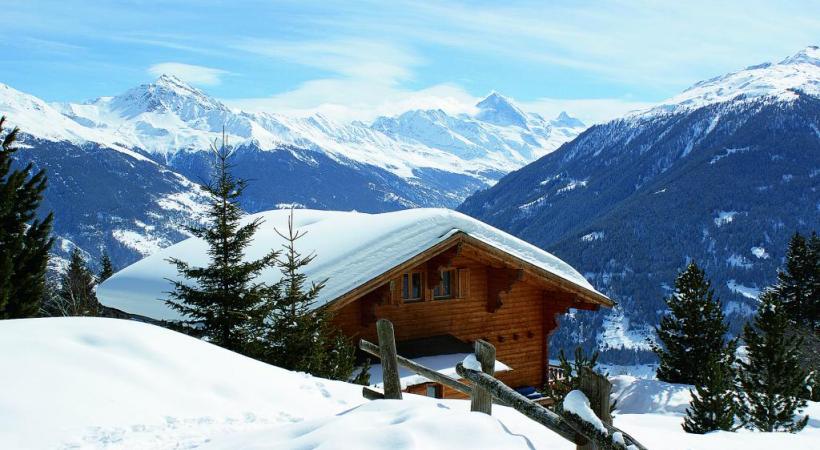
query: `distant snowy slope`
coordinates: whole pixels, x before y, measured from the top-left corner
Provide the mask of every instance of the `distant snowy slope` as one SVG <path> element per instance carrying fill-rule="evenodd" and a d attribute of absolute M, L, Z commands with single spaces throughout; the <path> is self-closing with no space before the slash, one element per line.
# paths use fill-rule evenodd
<path fill-rule="evenodd" d="M 476 176 L 489 181 L 498 178 L 498 170 L 512 170 L 553 149 L 584 129 L 580 122 L 557 121 L 551 124 L 536 116 L 527 116 L 509 101 L 494 93 L 478 104 L 479 112 L 474 118 L 466 115 L 451 116 L 441 111 L 414 111 L 406 114 L 422 116 L 436 113 L 444 116 L 439 124 L 453 128 L 452 136 L 458 136 L 467 123 L 478 129 L 471 130 L 472 145 L 479 153 L 466 158 L 456 147 L 423 139 L 412 141 L 388 136 L 378 124 L 371 127 L 361 122 L 339 123 L 317 114 L 309 117 L 287 117 L 274 112 L 248 113 L 234 110 L 174 76 L 162 75 L 155 82 L 137 86 L 116 97 L 102 97 L 82 104 L 70 103 L 54 105 L 78 125 L 92 129 L 106 140 L 164 155 L 173 154 L 181 150 L 205 150 L 225 130 L 234 145 L 253 145 L 262 150 L 274 150 L 286 145 L 322 152 L 341 162 L 350 161 L 374 165 L 404 178 L 414 178 L 414 170 L 427 168 Z M 437 132 L 429 123 L 421 121 L 413 125 L 418 133 L 429 134 Z"/>
<path fill-rule="evenodd" d="M 476 114 L 449 115 L 441 111 L 411 111 L 397 118 L 380 118 L 378 124 L 394 120 L 401 125 L 393 130 L 361 122 L 341 123 L 317 114 L 307 117 L 288 117 L 275 112 L 249 113 L 236 110 L 173 76 L 163 75 L 152 82 L 136 86 L 114 97 L 100 97 L 83 103 L 50 103 L 0 84 L 0 114 L 6 115 L 10 125 L 21 127 L 21 140 L 27 149 L 21 160 L 47 169 L 51 181 L 43 211 L 55 211 L 59 246 L 55 252 L 62 257 L 76 245 L 94 264 L 106 248 L 119 268 L 184 238 L 184 224 L 201 217 L 203 196 L 195 184 L 211 177 L 212 156 L 208 148 L 225 134 L 233 152 L 234 175 L 252 181 L 241 201 L 244 208 L 251 212 L 271 209 L 290 203 L 312 208 L 377 212 L 416 207 L 455 207 L 474 191 L 495 183 L 501 176 L 551 151 L 584 130 L 581 122 L 564 115 L 550 122 L 524 112 L 495 93 L 479 103 Z"/>
<path fill-rule="evenodd" d="M 651 110 L 655 112 L 698 108 L 712 104 L 726 102 L 740 98 L 753 99 L 764 97 L 772 97 L 782 100 L 794 100 L 798 91 L 820 98 L 820 47 L 810 46 L 801 51 L 776 63 L 764 63 L 748 67 L 742 70 L 699 82 L 681 93 L 671 98 Z"/>

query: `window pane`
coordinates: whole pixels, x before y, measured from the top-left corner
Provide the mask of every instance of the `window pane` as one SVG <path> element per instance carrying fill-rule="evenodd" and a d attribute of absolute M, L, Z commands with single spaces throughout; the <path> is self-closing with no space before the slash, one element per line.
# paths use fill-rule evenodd
<path fill-rule="evenodd" d="M 441 298 L 448 298 L 452 297 L 452 288 L 454 276 L 453 275 L 453 270 L 441 271 L 441 284 L 434 288 L 434 297 Z"/>
<path fill-rule="evenodd" d="M 427 385 L 426 390 L 426 396 L 436 398 L 438 397 L 437 393 L 437 389 L 436 385 Z"/>
<path fill-rule="evenodd" d="M 422 282 L 420 273 L 412 273 L 412 297 L 410 298 L 416 299 L 421 298 L 422 290 Z"/>
<path fill-rule="evenodd" d="M 442 273 L 442 295 L 447 297 L 451 296 L 451 271 L 446 271 Z"/>
<path fill-rule="evenodd" d="M 402 277 L 402 298 L 406 299 L 409 298 L 410 287 L 409 284 L 409 275 L 405 273 Z"/>

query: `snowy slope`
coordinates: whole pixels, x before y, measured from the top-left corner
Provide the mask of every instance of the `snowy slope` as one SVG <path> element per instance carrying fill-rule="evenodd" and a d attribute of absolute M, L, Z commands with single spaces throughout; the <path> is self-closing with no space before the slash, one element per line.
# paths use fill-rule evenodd
<path fill-rule="evenodd" d="M 13 389 L 0 396 L 0 448 L 12 449 L 73 448 L 191 448 L 209 444 L 213 437 L 242 433 L 241 444 L 214 443 L 215 448 L 303 448 L 310 443 L 360 448 L 454 448 L 440 435 L 445 425 L 460 429 L 455 448 L 527 448 L 525 438 L 507 431 L 497 419 L 470 413 L 468 404 L 440 406 L 434 401 L 373 402 L 362 406 L 361 386 L 325 380 L 263 364 L 184 335 L 142 323 L 110 319 L 79 318 L 0 321 L 0 350 L 4 362 L 0 382 Z M 247 432 L 263 430 L 259 435 Z"/>
<path fill-rule="evenodd" d="M 53 448 L 90 449 L 352 449 L 372 450 L 385 449 L 549 449 L 570 450 L 576 447 L 511 409 L 494 405 L 492 416 L 469 412 L 468 400 L 434 400 L 407 394 L 402 401 L 364 401 L 360 386 L 321 379 L 268 366 L 204 342 L 161 328 L 137 322 L 95 318 L 49 318 L 0 321 L 0 352 L 3 356 L 0 385 L 7 387 L 0 399 L 0 448 L 25 450 Z M 665 385 L 630 390 L 633 401 L 619 394 L 626 404 L 646 406 L 615 415 L 615 423 L 652 449 L 711 450 L 734 448 L 761 450 L 770 448 L 813 449 L 820 436 L 820 422 L 813 418 L 802 433 L 714 433 L 702 436 L 685 434 L 680 427 L 681 415 L 662 406 Z M 617 381 L 618 393 L 629 391 L 631 380 Z M 808 413 L 820 416 L 820 404 L 812 402 Z M 643 395 L 659 399 L 653 403 L 634 398 Z"/>
<path fill-rule="evenodd" d="M 748 67 L 742 70 L 699 82 L 678 95 L 671 98 L 651 110 L 653 113 L 677 111 L 684 109 L 690 110 L 717 103 L 722 103 L 738 99 L 752 99 L 767 97 L 788 101 L 796 98 L 796 90 L 816 97 L 820 96 L 820 47 L 810 46 L 778 63 L 764 63 Z"/>

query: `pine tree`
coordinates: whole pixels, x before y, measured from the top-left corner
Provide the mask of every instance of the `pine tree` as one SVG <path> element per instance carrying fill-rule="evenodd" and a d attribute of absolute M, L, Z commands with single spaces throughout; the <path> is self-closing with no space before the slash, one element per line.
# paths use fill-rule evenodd
<path fill-rule="evenodd" d="M 44 169 L 32 174 L 34 164 L 30 163 L 21 169 L 12 169 L 13 157 L 17 149 L 14 145 L 19 130 L 14 128 L 0 139 L 0 201 L 0 318 L 17 318 L 32 317 L 39 314 L 41 300 L 45 292 L 45 274 L 49 253 L 53 240 L 50 235 L 53 216 L 50 214 L 42 221 L 36 219 L 36 212 L 42 200 L 47 181 Z M 5 117 L 0 117 L 0 135 L 2 135 Z"/>
<path fill-rule="evenodd" d="M 820 332 L 820 240 L 814 232 L 808 240 L 798 233 L 795 233 L 790 241 L 787 252 L 785 270 L 779 270 L 777 283 L 773 288 L 780 299 L 787 315 L 797 326 L 812 329 L 816 332 Z"/>
<path fill-rule="evenodd" d="M 787 331 L 790 325 L 786 309 L 774 291 L 768 289 L 760 297 L 760 302 L 753 326 L 746 324 L 743 336 L 747 346 L 748 360 L 740 362 L 741 369 L 739 378 L 742 389 L 742 416 L 747 427 L 769 432 L 776 431 L 797 432 L 807 424 L 808 416 L 796 421 L 793 416 L 806 406 L 808 374 L 798 366 L 800 339 L 789 335 Z"/>
<path fill-rule="evenodd" d="M 269 322 L 273 325 L 267 333 L 267 362 L 289 370 L 307 372 L 324 378 L 348 380 L 354 368 L 355 349 L 342 334 L 333 328 L 331 312 L 324 308 L 316 308 L 316 301 L 325 283 L 312 283 L 307 287 L 307 278 L 302 270 L 315 258 L 314 254 L 303 256 L 296 248 L 296 242 L 306 234 L 293 229 L 293 211 L 288 220 L 288 234 L 275 230 L 284 241 L 284 256 L 277 259 L 277 263 L 282 273 L 283 277 L 278 286 Z"/>
<path fill-rule="evenodd" d="M 79 249 L 75 248 L 71 253 L 68 267 L 61 277 L 60 287 L 53 299 L 44 304 L 44 309 L 47 315 L 58 316 L 99 316 L 99 303 L 94 292 L 95 282 L 94 276 L 88 268 L 84 259 Z"/>
<path fill-rule="evenodd" d="M 98 276 L 98 283 L 101 283 L 109 278 L 113 275 L 114 271 L 113 266 L 108 253 L 104 251 L 101 258 L 101 268 L 100 272 Z"/>
<path fill-rule="evenodd" d="M 269 312 L 271 288 L 255 280 L 262 270 L 273 265 L 277 254 L 273 251 L 254 261 L 243 261 L 243 254 L 262 222 L 257 218 L 245 224 L 240 222 L 244 214 L 239 205 L 239 200 L 247 184 L 245 180 L 237 179 L 231 174 L 229 160 L 231 151 L 223 135 L 222 145 L 213 144 L 212 149 L 215 156 L 214 179 L 203 188 L 212 196 L 208 214 L 211 222 L 208 226 L 193 226 L 188 228 L 189 232 L 208 243 L 210 261 L 206 267 L 195 267 L 180 259 L 170 259 L 185 281 L 173 281 L 174 289 L 167 304 L 184 315 L 183 325 L 193 326 L 202 337 L 227 349 L 252 356 L 258 331 L 264 326 L 263 321 Z"/>
<path fill-rule="evenodd" d="M 659 366 L 657 370 L 657 378 L 662 381 L 686 384 L 705 385 L 707 381 L 703 367 L 710 362 L 716 361 L 723 356 L 726 350 L 725 336 L 727 329 L 719 300 L 715 298 L 704 272 L 692 261 L 675 281 L 675 291 L 666 301 L 671 314 L 664 316 L 655 331 L 662 345 L 653 344 L 653 349 L 659 358 Z"/>
<path fill-rule="evenodd" d="M 689 433 L 702 434 L 718 430 L 732 431 L 736 430 L 735 419 L 741 412 L 735 385 L 734 354 L 736 346 L 733 340 L 727 347 L 723 356 L 714 361 L 707 362 L 702 368 L 704 375 L 702 383 L 696 386 L 694 390 L 690 390 L 692 400 L 684 418 L 683 429 Z"/>

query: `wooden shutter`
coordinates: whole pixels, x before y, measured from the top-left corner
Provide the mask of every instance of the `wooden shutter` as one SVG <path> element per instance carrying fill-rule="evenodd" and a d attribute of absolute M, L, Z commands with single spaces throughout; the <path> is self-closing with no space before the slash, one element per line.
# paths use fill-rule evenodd
<path fill-rule="evenodd" d="M 470 272 L 468 268 L 457 269 L 457 287 L 456 298 L 468 298 L 470 294 L 469 292 L 470 280 Z"/>

